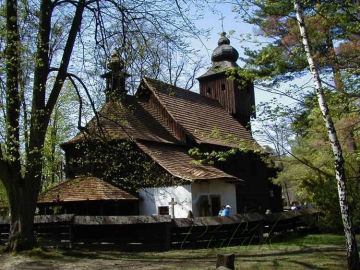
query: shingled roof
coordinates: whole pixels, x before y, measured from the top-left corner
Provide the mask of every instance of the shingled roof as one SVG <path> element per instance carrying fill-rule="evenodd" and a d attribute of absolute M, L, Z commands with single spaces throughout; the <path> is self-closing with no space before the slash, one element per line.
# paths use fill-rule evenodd
<path fill-rule="evenodd" d="M 146 85 L 151 92 L 156 96 L 160 103 L 174 119 L 189 134 L 194 137 L 197 143 L 206 143 L 210 144 L 234 146 L 236 145 L 235 140 L 242 140 L 255 142 L 248 130 L 229 114 L 224 109 L 217 101 L 200 95 L 191 91 L 186 90 L 152 79 L 144 78 L 142 83 Z M 234 137 L 233 143 L 224 141 L 223 137 Z M 210 136 L 214 131 L 215 129 L 219 136 Z"/>
<path fill-rule="evenodd" d="M 205 143 L 232 147 L 237 146 L 236 140 L 243 140 L 255 143 L 249 131 L 244 128 L 240 123 L 225 111 L 218 101 L 205 97 L 191 91 L 186 90 L 152 79 L 144 78 L 138 91 L 143 91 L 143 86 L 151 91 L 151 92 L 174 120 L 189 136 L 194 138 L 197 143 Z M 99 139 L 101 134 L 107 136 L 106 139 L 137 139 L 164 143 L 181 144 L 158 110 L 156 109 L 147 102 L 128 95 L 125 102 L 107 102 L 103 107 L 98 114 L 99 125 L 95 116 L 87 126 L 87 132 L 81 132 L 70 140 L 62 144 L 62 146 L 69 144 L 78 143 L 86 138 L 91 139 Z M 234 139 L 225 141 L 225 137 Z M 216 136 L 211 136 L 216 129 Z"/>
<path fill-rule="evenodd" d="M 38 203 L 68 202 L 83 201 L 113 200 L 137 200 L 137 198 L 130 194 L 98 178 L 94 177 L 78 177 L 80 178 L 71 179 L 61 183 L 51 188 L 43 193 L 39 195 Z"/>
<path fill-rule="evenodd" d="M 197 164 L 193 163 L 194 160 L 188 155 L 185 147 L 181 146 L 140 141 L 138 141 L 137 144 L 141 150 L 142 150 L 146 153 L 155 161 L 166 170 L 174 176 L 183 179 L 192 181 L 197 180 L 210 180 L 221 179 L 228 180 L 241 181 L 241 180 L 218 169 L 212 166 L 208 165 Z"/>
<path fill-rule="evenodd" d="M 140 139 L 149 141 L 153 141 L 165 143 L 180 143 L 164 126 L 160 124 L 156 110 L 152 109 L 147 103 L 138 101 L 134 96 L 127 96 L 126 102 L 107 102 L 98 113 L 98 122 L 95 116 L 87 126 L 87 132 L 85 131 L 79 133 L 72 139 L 62 144 L 64 146 L 70 144 L 82 142 L 85 138 L 92 140 L 97 139 L 119 140 L 124 139 Z M 105 135 L 105 138 L 100 137 Z"/>
<path fill-rule="evenodd" d="M 94 140 L 99 139 L 115 140 L 132 139 L 136 142 L 139 148 L 146 153 L 156 162 L 175 177 L 187 180 L 221 179 L 240 180 L 210 165 L 199 165 L 192 163 L 193 159 L 187 154 L 187 148 L 183 145 L 187 142 L 185 135 L 200 144 L 202 143 L 233 147 L 238 145 L 238 140 L 255 143 L 249 131 L 247 130 L 220 105 L 218 101 L 203 96 L 199 94 L 152 79 L 144 78 L 140 85 L 136 96 L 128 96 L 121 102 L 110 101 L 105 104 L 98 114 L 98 121 L 95 116 L 87 126 L 87 132 L 81 132 L 71 140 L 61 145 L 63 146 L 80 142 L 86 139 Z M 175 122 L 181 132 L 173 130 Z M 101 134 L 105 135 L 105 138 L 101 138 Z"/>

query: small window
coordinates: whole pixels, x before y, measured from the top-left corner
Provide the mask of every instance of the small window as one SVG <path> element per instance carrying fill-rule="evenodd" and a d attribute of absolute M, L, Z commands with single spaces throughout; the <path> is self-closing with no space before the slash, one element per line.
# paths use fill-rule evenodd
<path fill-rule="evenodd" d="M 226 90 L 225 84 L 222 84 L 221 87 L 222 92 L 223 91 Z"/>
<path fill-rule="evenodd" d="M 208 94 L 206 95 L 211 95 L 211 90 L 212 89 L 208 88 L 206 93 Z"/>
<path fill-rule="evenodd" d="M 169 206 L 159 206 L 158 209 L 158 214 L 161 215 L 169 215 Z"/>

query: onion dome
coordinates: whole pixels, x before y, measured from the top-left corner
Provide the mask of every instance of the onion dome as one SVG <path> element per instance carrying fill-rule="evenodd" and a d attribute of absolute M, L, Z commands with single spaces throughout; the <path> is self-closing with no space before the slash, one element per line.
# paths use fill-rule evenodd
<path fill-rule="evenodd" d="M 226 37 L 226 33 L 224 32 L 223 32 L 218 42 L 218 45 L 213 52 L 211 58 L 212 62 L 219 62 L 223 61 L 236 62 L 239 56 L 239 54 L 236 49 L 231 46 L 230 44 L 230 40 Z"/>

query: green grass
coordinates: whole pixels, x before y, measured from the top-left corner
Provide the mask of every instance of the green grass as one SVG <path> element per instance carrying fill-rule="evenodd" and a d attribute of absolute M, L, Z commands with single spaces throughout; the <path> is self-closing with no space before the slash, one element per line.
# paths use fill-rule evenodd
<path fill-rule="evenodd" d="M 264 245 L 253 245 L 239 246 L 205 249 L 194 249 L 174 250 L 163 252 L 124 252 L 115 250 L 107 251 L 79 249 L 68 250 L 40 249 L 35 249 L 30 252 L 24 253 L 25 256 L 30 256 L 33 260 L 59 262 L 59 266 L 64 263 L 74 264 L 74 270 L 80 263 L 86 263 L 91 266 L 89 269 L 97 269 L 96 265 L 100 268 L 103 263 L 118 265 L 137 265 L 143 267 L 140 269 L 151 269 L 152 266 L 156 269 L 215 269 L 216 257 L 217 253 L 234 253 L 236 257 L 235 265 L 237 269 L 245 270 L 256 269 L 263 269 L 267 270 L 274 269 L 344 269 L 346 268 L 346 256 L 344 236 L 329 234 L 320 234 L 298 235 L 295 234 L 280 238 L 265 239 Z M 358 242 L 360 242 L 360 237 L 358 236 Z"/>
<path fill-rule="evenodd" d="M 67 256 L 73 256 L 78 257 L 80 254 L 90 259 L 125 260 L 138 260 L 145 261 L 149 263 L 163 262 L 174 263 L 175 269 L 214 269 L 211 265 L 215 265 L 216 255 L 219 253 L 234 253 L 236 256 L 236 269 L 339 269 L 344 269 L 346 266 L 345 244 L 344 237 L 340 235 L 324 234 L 309 234 L 311 235 L 301 236 L 291 235 L 279 242 L 277 238 L 269 239 L 265 239 L 264 245 L 252 245 L 227 247 L 210 249 L 180 250 L 173 250 L 165 252 L 136 252 L 132 253 L 124 252 L 97 252 L 96 255 L 91 252 L 78 251 L 72 254 L 68 251 Z"/>

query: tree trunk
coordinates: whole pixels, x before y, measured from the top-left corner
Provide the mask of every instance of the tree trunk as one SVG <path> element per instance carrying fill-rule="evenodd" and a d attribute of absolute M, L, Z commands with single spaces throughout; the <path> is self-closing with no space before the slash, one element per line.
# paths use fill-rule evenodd
<path fill-rule="evenodd" d="M 284 184 L 285 191 L 287 200 L 288 207 L 289 206 L 291 205 L 290 198 L 287 185 L 285 182 Z"/>
<path fill-rule="evenodd" d="M 36 198 L 34 193 L 29 192 L 28 188 L 32 189 L 33 187 L 26 183 L 31 183 L 31 181 L 24 181 L 24 179 L 17 179 L 17 183 L 23 183 L 13 188 L 8 192 L 8 196 L 10 208 L 11 219 L 10 220 L 10 225 L 9 240 L 8 251 L 14 252 L 33 248 L 36 242 L 34 237 L 33 228 L 33 222 L 37 198 Z"/>
<path fill-rule="evenodd" d="M 35 243 L 33 231 L 33 222 L 37 199 L 41 187 L 42 165 L 42 150 L 50 117 L 66 76 L 69 63 L 76 37 L 80 27 L 85 4 L 85 0 L 81 0 L 77 2 L 75 13 L 62 58 L 58 75 L 54 83 L 55 88 L 49 93 L 48 106 L 45 106 L 46 96 L 46 84 L 49 71 L 49 40 L 51 28 L 51 19 L 53 4 L 52 0 L 42 0 L 40 4 L 39 17 L 39 28 L 35 64 L 33 94 L 28 150 L 26 154 L 26 162 L 24 168 L 21 167 L 20 159 L 19 126 L 20 98 L 18 87 L 19 83 L 18 78 L 20 67 L 20 43 L 17 18 L 17 0 L 6 0 L 6 32 L 7 36 L 6 43 L 6 111 L 6 141 L 7 149 L 3 153 L 0 147 L 0 180 L 4 183 L 9 201 L 11 218 L 10 223 L 9 245 L 8 250 L 13 251 L 31 249 Z M 21 175 L 22 168 L 26 172 Z"/>
<path fill-rule="evenodd" d="M 17 12 L 18 8 L 16 0 L 6 0 L 6 53 L 5 51 L 6 64 L 6 155 L 0 151 L 0 168 L 1 170 L 0 177 L 6 189 L 10 207 L 11 217 L 11 225 L 9 250 L 14 251 L 33 246 L 34 240 L 32 229 L 34 211 L 33 210 L 36 203 L 35 197 L 31 200 L 27 200 L 28 194 L 31 189 L 21 176 L 20 150 L 19 127 L 19 121 L 21 101 L 21 97 L 18 90 L 19 84 L 20 62 L 20 41 L 18 27 L 18 16 Z"/>
<path fill-rule="evenodd" d="M 50 133 L 50 141 L 51 155 L 50 159 L 51 177 L 51 184 L 52 186 L 55 182 L 56 174 L 57 174 L 58 166 L 59 165 L 55 164 L 56 156 L 55 158 L 56 151 L 57 133 L 58 129 L 57 131 L 58 114 L 60 113 L 58 111 L 59 109 L 57 105 L 54 109 L 54 115 L 52 121 L 52 125 Z"/>
<path fill-rule="evenodd" d="M 347 249 L 348 270 L 360 270 L 359 256 L 355 236 L 349 211 L 347 196 L 347 192 L 345 180 L 345 175 L 344 160 L 341 147 L 337 135 L 335 127 L 332 120 L 322 88 L 320 77 L 312 56 L 309 42 L 299 0 L 294 0 L 294 7 L 296 12 L 296 16 L 302 40 L 308 61 L 310 70 L 313 76 L 314 83 L 319 105 L 328 133 L 329 140 L 333 151 L 335 163 L 335 173 L 337 182 L 340 207 L 346 240 Z"/>
<path fill-rule="evenodd" d="M 20 159 L 19 126 L 19 119 L 20 115 L 19 111 L 20 105 L 20 97 L 18 89 L 19 80 L 18 79 L 18 75 L 20 67 L 20 57 L 19 53 L 20 47 L 20 42 L 17 21 L 17 0 L 8 0 L 6 3 L 6 48 L 5 52 L 6 64 L 6 139 L 8 159 L 14 169 L 13 171 L 20 172 Z"/>

